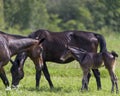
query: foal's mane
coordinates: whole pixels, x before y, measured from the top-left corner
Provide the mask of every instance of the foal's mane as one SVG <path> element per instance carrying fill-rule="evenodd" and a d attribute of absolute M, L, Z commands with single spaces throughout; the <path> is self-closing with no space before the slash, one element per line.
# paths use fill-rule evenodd
<path fill-rule="evenodd" d="M 73 46 L 69 46 L 68 44 L 68 49 L 72 49 L 71 48 L 76 50 L 82 53 L 86 53 L 87 51 L 81 48 Z"/>

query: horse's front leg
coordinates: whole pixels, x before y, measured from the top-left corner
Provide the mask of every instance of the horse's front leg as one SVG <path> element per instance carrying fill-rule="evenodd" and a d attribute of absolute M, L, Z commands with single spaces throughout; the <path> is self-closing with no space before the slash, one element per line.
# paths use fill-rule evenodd
<path fill-rule="evenodd" d="M 119 93 L 119 91 L 117 79 L 116 74 L 115 76 L 115 81 L 116 89 L 116 93 Z"/>
<path fill-rule="evenodd" d="M 46 65 L 46 63 L 44 63 L 43 72 L 45 77 L 48 82 L 51 89 L 54 88 L 53 84 L 50 78 L 50 75 L 48 69 Z"/>
<path fill-rule="evenodd" d="M 36 89 L 39 89 L 39 82 L 41 78 L 41 70 L 38 70 L 36 67 Z"/>
<path fill-rule="evenodd" d="M 90 70 L 83 70 L 83 74 L 82 85 L 81 91 L 85 89 L 88 90 L 88 76 L 87 78 L 89 71 Z"/>
<path fill-rule="evenodd" d="M 9 82 L 6 76 L 4 69 L 1 67 L 0 70 L 0 76 L 6 88 L 9 87 Z"/>
<path fill-rule="evenodd" d="M 100 90 L 101 88 L 101 84 L 100 73 L 98 69 L 92 69 L 94 75 L 96 79 L 97 85 L 97 89 Z"/>
<path fill-rule="evenodd" d="M 90 76 L 91 78 L 91 73 L 89 72 L 87 76 L 88 83 L 89 85 Z M 86 90 L 87 88 L 87 86 L 85 85 Z"/>

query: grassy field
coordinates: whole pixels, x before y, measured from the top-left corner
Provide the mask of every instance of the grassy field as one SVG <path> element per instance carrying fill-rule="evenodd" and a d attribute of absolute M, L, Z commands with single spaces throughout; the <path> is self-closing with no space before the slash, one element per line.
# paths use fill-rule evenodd
<path fill-rule="evenodd" d="M 6 91 L 4 86 L 1 80 L 0 81 L 0 96 L 120 96 L 120 92 L 119 95 L 116 95 L 116 93 L 111 94 L 110 92 L 111 88 L 111 83 L 109 75 L 107 71 L 104 67 L 100 68 L 101 75 L 102 89 L 103 90 L 97 91 L 95 78 L 94 77 L 92 73 L 92 77 L 90 80 L 89 87 L 89 91 L 81 92 L 80 90 L 81 86 L 82 72 L 78 63 L 78 62 L 75 61 L 65 65 L 61 65 L 49 62 L 47 63 L 49 71 L 51 75 L 51 78 L 55 88 L 51 90 L 50 89 L 48 83 L 45 79 L 42 73 L 40 87 L 37 91 L 35 88 L 35 70 L 34 65 L 33 65 L 31 60 L 29 59 L 26 60 L 24 69 L 25 71 L 25 76 L 20 83 L 19 88 L 17 89 L 13 89 L 9 91 Z M 114 50 L 119 54 L 120 54 L 120 34 L 113 34 L 109 35 L 106 35 L 105 38 L 107 43 L 107 47 L 109 51 Z M 120 66 L 119 61 L 120 63 L 120 56 L 117 60 L 116 69 L 116 74 L 118 77 L 118 84 L 120 81 Z M 9 70 L 11 66 L 11 64 L 7 64 L 9 65 L 5 66 L 6 73 L 9 80 L 11 83 L 11 75 Z M 120 88 L 120 83 L 119 86 Z"/>

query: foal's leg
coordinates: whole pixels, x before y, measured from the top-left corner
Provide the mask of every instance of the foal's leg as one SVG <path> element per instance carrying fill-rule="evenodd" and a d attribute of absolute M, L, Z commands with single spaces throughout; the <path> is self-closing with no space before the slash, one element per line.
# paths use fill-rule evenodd
<path fill-rule="evenodd" d="M 117 94 L 119 90 L 118 89 L 118 84 L 116 75 L 115 75 L 113 70 L 108 69 L 111 79 L 112 85 L 111 92 L 114 92 L 114 84 L 116 87 L 116 92 Z"/>
<path fill-rule="evenodd" d="M 6 76 L 5 72 L 3 68 L 0 68 L 0 76 L 5 86 L 5 87 L 9 87 L 9 82 Z"/>
<path fill-rule="evenodd" d="M 96 79 L 97 85 L 97 89 L 100 90 L 101 88 L 101 84 L 100 73 L 98 69 L 92 69 L 94 75 Z"/>
<path fill-rule="evenodd" d="M 87 76 L 88 83 L 89 85 L 90 76 L 91 78 L 91 73 L 89 72 Z M 87 89 L 87 86 L 85 84 L 85 89 Z"/>
<path fill-rule="evenodd" d="M 48 69 L 46 65 L 46 63 L 44 63 L 43 72 L 45 77 L 48 82 L 51 89 L 54 88 L 53 84 L 50 78 L 50 75 Z"/>
<path fill-rule="evenodd" d="M 119 91 L 117 79 L 116 74 L 115 76 L 115 81 L 116 89 L 116 93 L 119 93 Z"/>
<path fill-rule="evenodd" d="M 85 89 L 88 90 L 88 78 L 87 77 L 89 70 L 83 70 L 83 75 L 82 82 L 82 86 L 81 91 Z"/>

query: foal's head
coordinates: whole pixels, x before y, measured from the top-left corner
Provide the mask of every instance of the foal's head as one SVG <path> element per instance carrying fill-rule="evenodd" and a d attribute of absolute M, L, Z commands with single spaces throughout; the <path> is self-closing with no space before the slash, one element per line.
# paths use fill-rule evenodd
<path fill-rule="evenodd" d="M 79 58 L 80 60 L 83 56 L 84 55 L 88 52 L 87 51 L 81 48 L 75 47 L 76 46 L 65 45 L 66 49 L 60 59 L 63 61 L 64 61 L 70 57 L 72 56 L 73 58 L 78 59 Z"/>
<path fill-rule="evenodd" d="M 12 78 L 12 87 L 16 87 L 19 83 L 19 82 L 24 76 L 23 66 L 24 62 L 23 60 L 25 60 L 22 58 L 27 58 L 28 55 L 30 58 L 31 58 L 35 65 L 38 70 L 41 70 L 43 66 L 43 56 L 42 58 L 43 49 L 42 44 L 39 44 L 41 43 L 45 40 L 42 39 L 39 43 L 33 46 L 29 48 L 28 49 L 26 52 L 19 53 L 16 57 L 14 62 L 11 60 L 10 60 L 12 64 L 11 70 Z"/>

